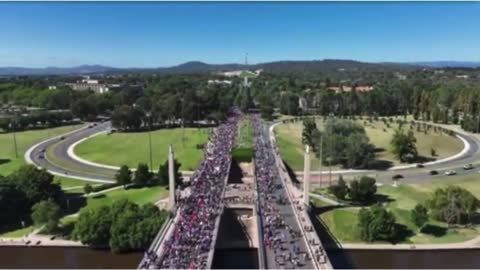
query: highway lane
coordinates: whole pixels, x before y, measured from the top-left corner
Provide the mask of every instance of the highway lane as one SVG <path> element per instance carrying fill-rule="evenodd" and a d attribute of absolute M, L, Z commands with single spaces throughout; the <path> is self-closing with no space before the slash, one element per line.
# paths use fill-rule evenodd
<path fill-rule="evenodd" d="M 69 146 L 81 139 L 88 137 L 99 132 L 107 131 L 111 129 L 111 122 L 105 122 L 89 128 L 89 124 L 87 124 L 81 128 L 65 135 L 55 137 L 34 146 L 27 154 L 31 160 L 35 165 L 46 169 L 54 174 L 87 181 L 110 182 L 114 181 L 115 170 L 103 168 L 85 164 L 75 160 L 70 157 L 67 152 Z M 47 159 L 46 152 L 47 148 L 53 148 L 53 153 L 54 157 L 62 162 L 60 164 L 55 163 Z M 65 139 L 59 139 L 62 137 Z"/>

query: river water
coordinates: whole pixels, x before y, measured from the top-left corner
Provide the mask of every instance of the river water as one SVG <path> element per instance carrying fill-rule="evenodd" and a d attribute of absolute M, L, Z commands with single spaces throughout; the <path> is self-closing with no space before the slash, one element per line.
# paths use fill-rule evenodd
<path fill-rule="evenodd" d="M 0 268 L 12 268 L 16 269 L 37 268 L 43 268 L 56 269 L 60 268 L 73 269 L 94 269 L 98 268 L 107 269 L 117 269 L 136 268 L 143 254 L 139 252 L 119 255 L 114 254 L 109 251 L 101 250 L 95 250 L 87 248 L 76 247 L 0 247 Z"/>
<path fill-rule="evenodd" d="M 93 250 L 85 248 L 30 247 L 0 247 L 0 268 L 11 268 L 22 269 L 31 268 L 76 269 L 81 268 L 90 269 L 95 268 L 114 269 L 136 268 L 143 253 L 135 253 L 116 255 L 106 251 Z M 350 250 L 339 252 L 329 252 L 330 256 L 335 266 L 343 268 L 382 268 L 386 269 L 393 268 L 416 268 L 420 269 L 431 268 L 480 268 L 480 250 L 423 251 L 419 250 L 398 251 L 382 250 L 375 251 L 369 250 Z M 236 266 L 250 268 L 252 264 L 244 260 L 249 257 L 255 261 L 256 252 L 253 248 L 249 250 L 239 250 L 227 252 L 221 251 L 216 254 L 220 256 L 214 263 L 220 264 L 222 269 L 226 264 L 232 266 L 232 261 L 242 257 L 242 262 L 235 263 Z"/>

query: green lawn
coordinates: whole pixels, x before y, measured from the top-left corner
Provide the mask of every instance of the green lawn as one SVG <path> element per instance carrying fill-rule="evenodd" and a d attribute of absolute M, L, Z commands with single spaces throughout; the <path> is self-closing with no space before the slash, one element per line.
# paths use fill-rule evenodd
<path fill-rule="evenodd" d="M 244 148 L 248 148 L 252 147 L 252 145 L 253 137 L 252 139 L 253 133 L 251 123 L 249 118 L 245 117 L 240 124 L 237 133 L 235 144 L 237 147 Z"/>
<path fill-rule="evenodd" d="M 387 196 L 389 201 L 386 205 L 388 209 L 394 213 L 397 223 L 404 225 L 415 234 L 407 238 L 404 243 L 449 243 L 465 241 L 480 235 L 480 225 L 475 225 L 472 227 L 463 227 L 448 229 L 446 224 L 433 220 L 429 220 L 428 224 L 446 231 L 445 235 L 439 236 L 435 236 L 431 234 L 422 233 L 418 233 L 418 228 L 410 221 L 410 212 L 416 204 L 425 202 L 436 188 L 443 187 L 450 185 L 456 185 L 467 189 L 478 198 L 480 198 L 480 175 L 469 175 L 471 176 L 438 177 L 431 182 L 427 182 L 416 184 L 400 184 L 397 188 L 390 185 L 384 185 L 378 188 L 378 193 Z M 357 228 L 357 221 L 358 207 L 348 207 L 344 208 L 338 208 L 321 214 L 320 217 L 339 241 L 346 243 L 357 243 L 361 242 Z M 324 202 L 319 205 L 317 200 L 312 202 L 319 207 L 325 206 Z"/>
<path fill-rule="evenodd" d="M 81 186 L 83 187 L 85 184 L 89 184 L 93 186 L 95 185 L 99 185 L 99 183 L 97 183 L 86 181 L 69 178 L 60 176 L 55 176 L 54 181 L 60 184 L 62 188 L 68 188 L 72 187 Z"/>
<path fill-rule="evenodd" d="M 16 238 L 20 238 L 28 234 L 34 230 L 34 228 L 33 226 L 29 226 L 27 227 L 18 229 L 2 233 L 0 233 L 0 237 L 7 237 Z"/>
<path fill-rule="evenodd" d="M 114 133 L 110 135 L 103 134 L 84 141 L 75 148 L 75 153 L 84 159 L 99 163 L 118 166 L 127 165 L 135 169 L 140 162 L 149 164 L 149 141 L 147 132 L 142 132 L 138 133 Z M 196 145 L 206 143 L 210 129 L 185 128 L 184 133 L 180 127 L 175 129 L 164 129 L 151 132 L 154 169 L 158 169 L 159 165 L 164 163 L 167 159 L 169 144 L 172 144 L 175 156 L 181 164 L 181 170 L 194 170 L 203 157 L 203 149 L 197 149 Z M 185 139 L 182 141 L 183 133 Z"/>
<path fill-rule="evenodd" d="M 141 205 L 149 202 L 154 203 L 166 196 L 168 192 L 165 187 L 157 186 L 153 187 L 135 189 L 133 188 L 125 190 L 124 188 L 118 189 L 105 193 L 93 196 L 88 196 L 86 208 L 96 208 L 105 205 L 109 205 L 116 201 L 123 199 L 128 199 L 133 202 Z"/>
<path fill-rule="evenodd" d="M 18 169 L 21 165 L 25 164 L 24 158 L 24 154 L 28 148 L 39 142 L 58 135 L 71 131 L 80 127 L 80 125 L 73 125 L 55 128 L 18 132 L 16 134 L 16 138 L 18 150 L 18 157 L 15 157 L 15 154 L 13 140 L 13 133 L 0 133 L 0 175 L 7 175 Z"/>
<path fill-rule="evenodd" d="M 253 148 L 234 148 L 232 151 L 232 159 L 236 160 L 238 162 L 251 162 L 253 158 Z"/>
<path fill-rule="evenodd" d="M 280 150 L 282 157 L 291 168 L 298 171 L 303 169 L 303 157 L 304 147 L 301 140 L 302 136 L 303 122 L 279 124 L 275 129 L 277 144 Z M 417 141 L 417 148 L 419 155 L 428 158 L 440 159 L 457 154 L 463 149 L 463 142 L 455 137 L 440 133 L 435 133 L 432 128 L 426 135 L 423 131 L 417 132 L 416 127 L 413 131 Z M 367 123 L 365 127 L 366 132 L 371 142 L 380 150 L 377 154 L 376 159 L 381 160 L 389 161 L 396 165 L 402 165 L 391 152 L 391 147 L 390 142 L 393 135 L 394 131 L 398 126 L 396 123 L 392 123 L 388 129 L 382 121 L 375 121 L 377 122 Z M 312 170 L 318 170 L 319 162 L 315 155 L 311 155 L 312 159 Z M 322 127 L 324 122 L 320 119 L 316 119 L 317 127 Z M 437 156 L 432 157 L 430 152 L 431 148 L 435 149 Z M 403 127 L 406 131 L 409 127 L 409 123 Z M 363 125 L 363 120 L 357 120 L 357 122 Z M 339 167 L 333 167 L 334 169 Z"/>

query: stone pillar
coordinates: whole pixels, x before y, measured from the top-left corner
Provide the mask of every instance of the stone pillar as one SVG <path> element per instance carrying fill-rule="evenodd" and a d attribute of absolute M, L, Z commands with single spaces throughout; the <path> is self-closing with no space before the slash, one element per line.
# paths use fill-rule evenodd
<path fill-rule="evenodd" d="M 310 159 L 309 147 L 307 144 L 304 156 L 304 168 L 303 177 L 304 195 L 303 193 L 304 203 L 307 208 L 309 205 L 309 196 L 310 176 L 310 164 L 311 160 Z"/>
<path fill-rule="evenodd" d="M 168 161 L 169 183 L 169 200 L 168 205 L 169 203 L 169 209 L 174 212 L 175 206 L 175 188 L 174 169 L 174 156 L 173 152 L 172 145 L 169 146 Z"/>

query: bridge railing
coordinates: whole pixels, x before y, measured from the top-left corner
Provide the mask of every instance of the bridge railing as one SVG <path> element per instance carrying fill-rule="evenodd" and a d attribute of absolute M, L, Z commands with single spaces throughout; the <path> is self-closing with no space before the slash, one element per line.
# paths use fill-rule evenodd
<path fill-rule="evenodd" d="M 272 133 L 269 133 L 270 139 L 274 153 L 275 161 L 279 169 L 279 175 L 283 186 L 286 190 L 287 196 L 292 206 L 295 217 L 304 236 L 304 239 L 308 248 L 313 261 L 317 269 L 333 269 L 327 254 L 321 243 L 321 242 L 318 236 L 315 232 L 307 232 L 305 226 L 313 228 L 310 218 L 305 209 L 304 216 L 302 213 L 295 205 L 295 200 L 288 186 L 290 184 L 293 186 L 292 182 L 282 161 L 278 153 L 278 149 L 276 145 L 276 141 Z M 324 257 L 322 261 L 316 256 L 317 252 L 313 249 L 312 245 L 319 245 L 320 252 L 323 253 L 319 256 Z"/>
<path fill-rule="evenodd" d="M 257 233 L 258 237 L 257 236 L 258 242 L 258 250 L 257 248 L 258 253 L 259 269 L 266 269 L 266 259 L 264 243 L 263 238 L 263 223 L 261 215 L 260 210 L 258 191 L 257 180 L 255 170 L 255 161 L 253 158 L 252 163 L 253 176 L 254 182 L 254 194 L 255 194 L 254 198 L 253 210 L 254 214 L 256 217 Z"/>
<path fill-rule="evenodd" d="M 173 223 L 173 219 L 169 214 L 167 218 L 164 222 L 159 231 L 152 242 L 149 248 L 148 247 L 148 252 L 153 252 L 159 249 L 161 244 L 162 244 L 164 238 L 168 231 L 168 230 Z M 142 269 L 141 265 L 142 266 L 146 258 L 145 259 L 145 255 L 140 262 L 137 268 L 138 269 Z"/>

